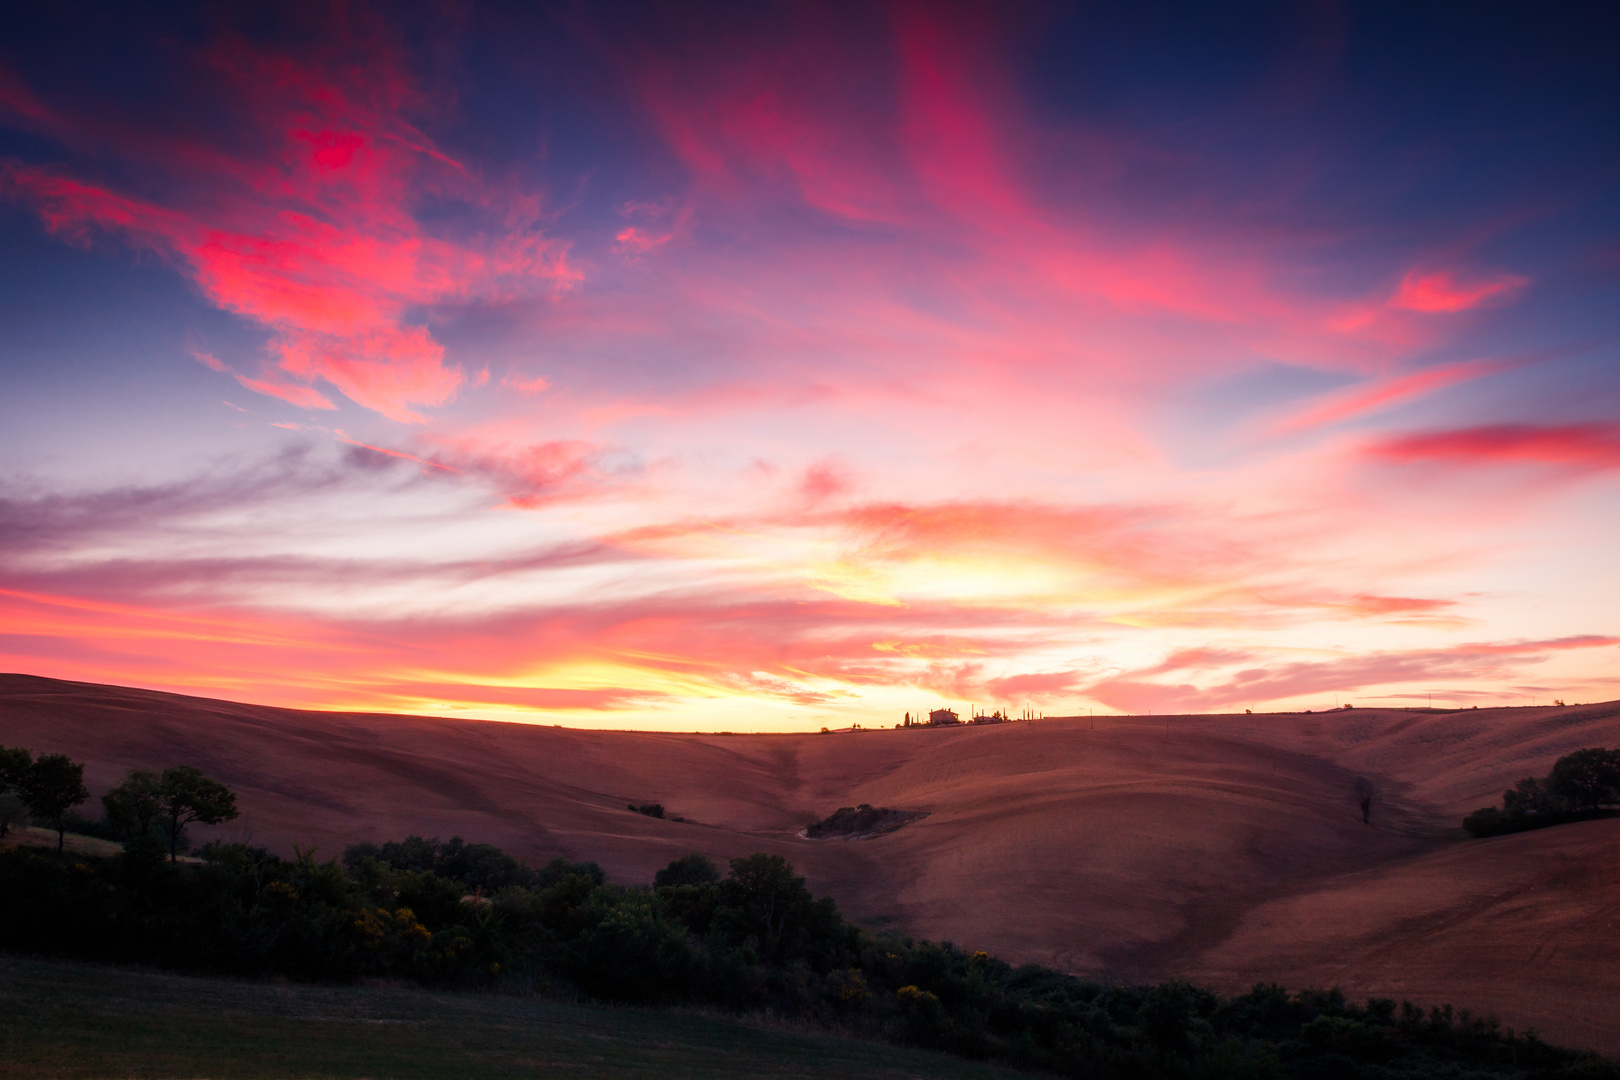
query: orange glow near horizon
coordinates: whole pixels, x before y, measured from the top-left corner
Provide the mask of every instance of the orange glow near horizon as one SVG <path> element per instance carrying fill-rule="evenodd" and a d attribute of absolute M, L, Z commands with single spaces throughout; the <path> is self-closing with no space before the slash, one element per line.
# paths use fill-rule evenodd
<path fill-rule="evenodd" d="M 901 3 L 851 11 L 793 8 L 717 24 L 700 9 L 670 13 L 658 34 L 594 15 L 536 30 L 520 63 L 475 12 L 458 26 L 419 25 L 369 6 L 285 14 L 290 32 L 257 37 L 228 23 L 161 36 L 173 84 L 120 87 L 0 50 L 0 196 L 16 255 L 0 493 L 0 666 L 22 672 L 310 708 L 423 713 L 614 727 L 774 730 L 885 723 L 929 703 L 1062 712 L 1320 707 L 1324 701 L 1492 703 L 1620 697 L 1620 585 L 1606 541 L 1620 524 L 1610 179 L 1578 132 L 1608 130 L 1594 114 L 1556 138 L 1497 98 L 1486 139 L 1403 97 L 1396 122 L 1386 80 L 1349 49 L 1312 76 L 1269 53 L 1235 69 L 1095 47 L 1091 28 L 1057 12 L 979 13 Z"/>

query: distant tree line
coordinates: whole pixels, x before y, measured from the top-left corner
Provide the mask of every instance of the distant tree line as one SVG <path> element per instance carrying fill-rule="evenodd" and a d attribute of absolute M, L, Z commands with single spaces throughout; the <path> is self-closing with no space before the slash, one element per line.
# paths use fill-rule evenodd
<path fill-rule="evenodd" d="M 1492 806 L 1479 809 L 1463 820 L 1464 828 L 1476 838 L 1528 830 L 1599 816 L 1605 808 L 1620 804 L 1620 749 L 1586 748 L 1559 758 L 1546 777 L 1526 777 L 1504 792 L 1501 807 Z"/>
<path fill-rule="evenodd" d="M 1424 1010 L 1380 998 L 1355 1006 L 1336 990 L 1292 993 L 1270 984 L 1230 999 L 1182 982 L 1112 987 L 1031 964 L 1014 967 L 983 952 L 864 930 L 845 921 L 831 897 L 815 897 L 784 857 L 763 853 L 732 860 L 725 872 L 699 853 L 677 860 L 638 887 L 609 883 L 598 864 L 558 858 L 536 869 L 489 845 L 413 837 L 393 843 L 356 845 L 325 863 L 303 848 L 289 859 L 240 843 L 210 843 L 196 863 L 179 863 L 139 833 L 118 857 L 95 858 L 0 846 L 0 947 L 12 950 L 239 975 L 339 981 L 371 976 L 410 978 L 433 986 L 499 986 L 618 1002 L 685 1004 L 794 1017 L 846 1031 L 1083 1078 L 1324 1077 L 1579 1077 L 1620 1080 L 1620 1070 L 1600 1059 L 1554 1047 L 1449 1007 Z"/>

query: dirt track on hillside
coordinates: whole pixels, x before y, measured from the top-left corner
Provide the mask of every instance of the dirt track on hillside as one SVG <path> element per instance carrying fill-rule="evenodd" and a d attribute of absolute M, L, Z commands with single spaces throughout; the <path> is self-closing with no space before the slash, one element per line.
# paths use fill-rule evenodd
<path fill-rule="evenodd" d="M 99 795 L 129 768 L 195 764 L 237 788 L 243 819 L 209 832 L 289 851 L 295 841 L 335 855 L 348 843 L 418 834 L 491 841 L 532 862 L 559 855 L 597 859 L 615 880 L 644 881 L 674 857 L 696 850 L 721 860 L 763 849 L 784 854 L 857 920 L 1114 980 L 1191 976 L 1237 990 L 1261 979 L 1470 1007 L 1549 1038 L 1620 1055 L 1620 1023 L 1609 1003 L 1620 999 L 1620 819 L 1483 841 L 1461 840 L 1459 817 L 1573 748 L 1620 744 L 1620 705 L 1432 713 L 1374 710 L 1297 715 L 1077 719 L 936 731 L 874 730 L 836 734 L 721 736 L 595 731 L 424 718 L 304 712 L 17 676 L 0 676 L 0 743 L 68 753 L 88 763 L 87 783 Z M 838 807 L 863 802 L 930 815 L 884 836 L 837 845 L 804 840 L 797 831 Z M 1350 788 L 1355 775 L 1372 776 L 1382 789 L 1372 827 L 1363 825 Z M 684 823 L 629 812 L 627 802 L 660 802 Z"/>

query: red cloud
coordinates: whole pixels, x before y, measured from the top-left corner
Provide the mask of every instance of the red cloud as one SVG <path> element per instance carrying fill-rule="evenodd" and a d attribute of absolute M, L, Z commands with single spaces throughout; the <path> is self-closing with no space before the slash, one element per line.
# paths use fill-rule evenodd
<path fill-rule="evenodd" d="M 356 133 L 339 133 L 328 131 L 313 133 L 303 130 L 293 132 L 294 137 L 309 144 L 312 150 L 311 158 L 318 167 L 328 170 L 337 170 L 348 166 L 356 153 L 367 141 Z"/>
<path fill-rule="evenodd" d="M 1446 461 L 1467 464 L 1532 464 L 1582 470 L 1604 470 L 1620 467 L 1620 425 L 1591 423 L 1558 426 L 1494 425 L 1410 435 L 1381 442 L 1368 449 L 1374 457 L 1403 464 L 1430 461 Z"/>
<path fill-rule="evenodd" d="M 1469 310 L 1491 299 L 1502 298 L 1528 284 L 1528 279 L 1518 275 L 1506 274 L 1463 282 L 1447 272 L 1422 273 L 1412 269 L 1403 279 L 1401 286 L 1389 303 L 1393 307 L 1424 313 L 1454 313 Z"/>
<path fill-rule="evenodd" d="M 1319 403 L 1277 424 L 1275 431 L 1285 433 L 1341 422 L 1407 402 L 1452 385 L 1501 370 L 1501 364 L 1479 361 L 1444 365 L 1428 370 L 1379 381 L 1370 386 L 1360 386 L 1330 395 Z"/>
<path fill-rule="evenodd" d="M 565 247 L 538 232 L 538 200 L 529 196 L 505 197 L 484 187 L 399 114 L 417 98 L 404 53 L 379 26 L 360 18 L 344 22 L 372 35 L 363 40 L 333 34 L 313 59 L 257 52 L 236 41 L 205 54 L 218 104 L 252 135 L 226 149 L 206 143 L 181 143 L 166 133 L 133 125 L 110 139 L 94 120 L 40 113 L 44 132 L 70 144 L 90 140 L 149 173 L 141 187 L 170 195 L 140 199 L 51 170 L 6 166 L 0 191 L 33 206 L 49 230 L 86 244 L 95 231 L 107 232 L 171 258 L 191 274 L 211 301 L 271 329 L 270 369 L 242 384 L 304 407 L 332 407 L 311 384 L 324 380 L 356 402 L 397 420 L 420 421 L 419 407 L 443 404 L 454 396 L 464 377 L 412 312 L 438 303 L 503 299 L 525 289 L 566 287 L 580 277 L 567 263 Z M 492 218 L 496 226 L 463 241 L 421 225 L 412 210 L 428 194 Z"/>

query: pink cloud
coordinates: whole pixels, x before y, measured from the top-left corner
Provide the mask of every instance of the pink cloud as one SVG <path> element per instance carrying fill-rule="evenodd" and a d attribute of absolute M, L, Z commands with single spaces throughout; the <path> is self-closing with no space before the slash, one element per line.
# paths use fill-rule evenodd
<path fill-rule="evenodd" d="M 1459 280 L 1453 273 L 1443 271 L 1423 273 L 1415 269 L 1406 274 L 1398 290 L 1389 302 L 1391 307 L 1424 313 L 1455 313 L 1470 310 L 1490 300 L 1504 298 L 1528 284 L 1528 278 L 1512 274 L 1503 274 Z"/>
<path fill-rule="evenodd" d="M 865 248 L 858 228 L 837 248 L 810 234 L 758 253 L 732 252 L 728 267 L 687 262 L 670 307 L 757 318 L 752 359 L 771 357 L 769 371 L 749 370 L 768 384 L 804 353 L 861 358 L 845 374 L 868 383 L 918 362 L 929 365 L 928 388 L 903 373 L 892 378 L 915 393 L 942 393 L 957 380 L 971 384 L 974 408 L 990 412 L 999 397 L 1029 399 L 1019 375 L 1052 381 L 1084 370 L 1088 392 L 1124 384 L 1137 388 L 1248 363 L 1256 350 L 1317 367 L 1365 372 L 1433 343 L 1438 332 L 1384 319 L 1331 328 L 1340 301 L 1293 288 L 1287 252 L 1303 239 L 1215 227 L 1130 226 L 1100 211 L 1089 186 L 1054 209 L 1032 185 L 1054 140 L 1085 147 L 1110 179 L 1160 164 L 1144 146 L 1090 131 L 1046 130 L 1028 114 L 999 52 L 1004 31 L 997 20 L 960 9 L 897 4 L 884 34 L 853 34 L 838 15 L 805 14 L 788 33 L 681 44 L 632 54 L 643 101 L 670 147 L 690 171 L 704 218 L 743 227 L 763 206 L 787 203 L 891 230 Z M 862 78 L 849 77 L 852 39 L 859 39 Z M 651 241 L 658 233 L 638 227 L 626 240 Z M 984 376 L 991 369 L 1009 382 L 1003 391 Z"/>
<path fill-rule="evenodd" d="M 236 39 L 205 53 L 215 77 L 218 103 L 256 136 L 231 156 L 216 148 L 175 144 L 171 136 L 132 125 L 107 147 L 173 182 L 173 203 L 130 196 L 52 170 L 9 165 L 0 176 L 0 191 L 33 207 L 49 230 L 81 244 L 103 231 L 171 259 L 193 277 L 209 300 L 272 330 L 267 368 L 244 385 L 304 407 L 332 407 L 312 384 L 324 381 L 367 408 L 400 421 L 421 422 L 420 410 L 452 400 L 464 377 L 426 327 L 411 321 L 414 310 L 444 302 L 479 302 L 568 287 L 580 279 L 561 244 L 538 230 L 539 201 L 486 188 L 399 114 L 416 99 L 409 66 L 380 23 L 359 19 L 345 24 L 380 37 L 347 42 L 366 56 L 365 65 L 350 64 L 341 37 L 311 59 L 253 50 Z M 501 228 L 460 240 L 434 232 L 413 217 L 413 204 L 427 193 L 499 217 Z M 46 130 L 71 144 L 96 129 L 93 121 L 54 115 Z"/>
<path fill-rule="evenodd" d="M 531 510 L 565 499 L 599 495 L 618 486 L 619 478 L 602 473 L 595 465 L 605 448 L 582 440 L 565 439 L 515 444 L 491 441 L 472 436 L 455 437 L 440 436 L 421 439 L 424 453 L 411 459 L 462 474 L 492 487 L 503 495 L 503 508 Z"/>
<path fill-rule="evenodd" d="M 447 472 L 456 473 L 460 471 L 440 462 L 428 460 L 405 452 L 380 447 L 351 439 L 340 430 L 334 433 L 338 441 L 375 453 L 410 461 Z"/>
<path fill-rule="evenodd" d="M 1428 615 L 1455 606 L 1456 601 L 1430 598 L 1418 598 L 1357 594 L 1342 603 L 1347 611 L 1359 616 L 1378 617 L 1398 615 Z"/>
<path fill-rule="evenodd" d="M 808 503 L 819 503 L 830 498 L 847 493 L 855 486 L 850 469 L 842 462 L 836 459 L 826 459 L 808 467 L 800 478 L 799 492 Z"/>
<path fill-rule="evenodd" d="M 1079 671 L 1068 671 L 1041 672 L 988 679 L 982 684 L 993 700 L 1005 702 L 1019 700 L 1047 700 L 1054 697 L 1071 695 L 1081 678 Z"/>
<path fill-rule="evenodd" d="M 630 226 L 621 230 L 615 237 L 618 252 L 626 254 L 641 255 L 656 249 L 672 240 L 672 234 L 652 235 L 634 226 Z"/>
<path fill-rule="evenodd" d="M 241 385 L 257 393 L 278 398 L 298 408 L 333 410 L 337 408 L 328 398 L 313 387 L 280 379 L 272 371 L 266 378 L 255 379 L 239 374 L 234 376 Z"/>
<path fill-rule="evenodd" d="M 1289 433 L 1346 421 L 1409 402 L 1448 387 L 1499 371 L 1503 365 L 1487 361 L 1470 361 L 1445 365 L 1399 377 L 1378 380 L 1369 386 L 1358 386 L 1332 395 L 1280 422 L 1272 429 L 1278 433 Z"/>
<path fill-rule="evenodd" d="M 868 109 L 859 108 L 857 100 L 878 90 L 857 81 L 851 54 L 862 51 L 855 43 L 865 40 L 857 13 L 805 10 L 796 15 L 792 32 L 768 43 L 697 37 L 682 50 L 641 50 L 624 58 L 649 112 L 671 148 L 694 174 L 732 198 L 757 199 L 762 191 L 786 189 L 819 211 L 857 221 L 894 221 L 906 215 L 892 167 L 901 161 L 892 148 L 875 162 L 872 148 L 883 139 Z M 620 242 L 629 245 L 654 238 L 636 227 Z M 625 209 L 658 215 L 664 208 L 640 202 Z"/>
<path fill-rule="evenodd" d="M 1503 424 L 1408 435 L 1375 443 L 1366 451 L 1375 458 L 1396 463 L 1445 462 L 1472 466 L 1529 464 L 1580 470 L 1606 470 L 1620 467 L 1620 425 L 1594 423 L 1548 426 Z"/>

